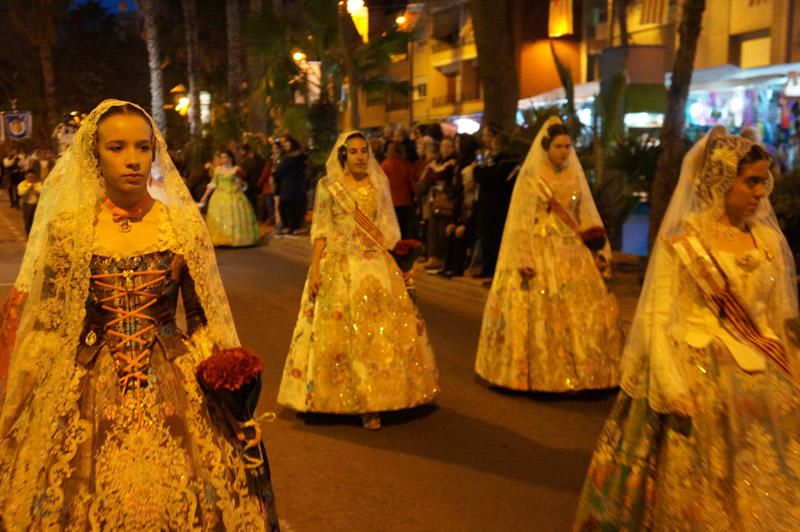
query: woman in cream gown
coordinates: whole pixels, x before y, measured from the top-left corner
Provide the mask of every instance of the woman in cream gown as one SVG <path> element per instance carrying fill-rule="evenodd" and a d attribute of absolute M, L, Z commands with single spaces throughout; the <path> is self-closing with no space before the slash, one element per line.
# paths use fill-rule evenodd
<path fill-rule="evenodd" d="M 319 412 L 343 414 L 362 414 L 365 428 L 380 428 L 379 412 L 408 408 L 432 401 L 439 391 L 438 374 L 424 323 L 407 291 L 403 274 L 389 252 L 399 239 L 399 229 L 389 190 L 388 180 L 373 156 L 363 134 L 353 131 L 341 134 L 326 164 L 327 175 L 318 183 L 311 232 L 313 246 L 312 263 L 302 296 L 300 311 L 285 366 L 278 397 L 278 403 L 301 412 Z"/>
<path fill-rule="evenodd" d="M 4 346 L 14 346 L 10 356 L 0 351 L 0 361 L 10 362 L 7 394 L 0 413 L 0 530 L 279 530 L 272 502 L 251 494 L 245 464 L 233 442 L 237 440 L 217 408 L 206 400 L 194 375 L 198 363 L 210 356 L 213 348 L 237 347 L 239 342 L 203 220 L 168 155 L 166 145 L 149 116 L 137 105 L 108 99 L 92 111 L 47 179 L 21 270 L 0 322 Z M 179 294 L 186 314 L 185 333 L 175 323 Z"/>
<path fill-rule="evenodd" d="M 685 157 L 679 182 L 660 230 L 623 357 L 621 391 L 596 447 L 580 501 L 574 530 L 718 530 L 767 531 L 800 530 L 800 395 L 798 391 L 798 314 L 795 270 L 791 252 L 778 226 L 768 196 L 774 183 L 769 172 L 769 154 L 749 140 L 728 135 L 720 127 L 700 141 Z"/>
<path fill-rule="evenodd" d="M 567 131 L 558 118 L 552 117 L 542 126 L 518 175 L 505 228 L 497 267 L 485 308 L 475 366 L 476 373 L 490 383 L 505 388 L 528 391 L 558 392 L 615 387 L 618 383 L 618 366 L 621 349 L 621 335 L 615 298 L 607 290 L 603 277 L 610 274 L 610 251 L 607 242 L 595 257 L 578 234 L 587 229 L 602 230 L 602 224 Z"/>

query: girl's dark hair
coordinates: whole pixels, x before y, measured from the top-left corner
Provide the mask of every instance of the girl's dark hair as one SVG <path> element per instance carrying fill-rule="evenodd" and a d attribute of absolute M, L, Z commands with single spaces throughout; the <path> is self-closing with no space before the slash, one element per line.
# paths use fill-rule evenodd
<path fill-rule="evenodd" d="M 145 121 L 151 129 L 152 139 L 156 138 L 155 136 L 150 119 L 146 113 L 136 106 L 126 102 L 125 104 L 114 106 L 107 109 L 100 117 L 97 122 L 98 128 L 103 121 L 112 116 L 123 115 L 136 115 L 145 120 Z M 95 154 L 97 157 L 97 147 L 98 133 L 95 133 Z M 155 161 L 156 153 L 155 145 L 152 148 L 152 153 L 153 161 Z"/>
<path fill-rule="evenodd" d="M 768 152 L 761 146 L 757 144 L 754 144 L 747 153 L 744 154 L 739 160 L 737 168 L 737 173 L 740 174 L 745 166 L 763 160 L 771 161 L 772 158 Z"/>
<path fill-rule="evenodd" d="M 552 140 L 558 136 L 565 135 L 570 137 L 569 129 L 563 124 L 557 123 L 558 124 L 553 124 L 547 128 L 547 132 L 545 136 L 541 140 L 542 147 L 546 150 L 548 150 Z"/>
<path fill-rule="evenodd" d="M 343 144 L 339 147 L 337 155 L 340 164 L 344 169 L 347 156 L 347 142 L 354 138 L 360 138 L 364 140 L 369 145 L 369 143 L 366 137 L 363 133 L 356 131 L 347 136 Z"/>
<path fill-rule="evenodd" d="M 226 154 L 231 162 L 232 165 L 236 165 L 236 159 L 234 154 L 231 149 L 226 149 L 221 152 L 222 153 Z"/>
<path fill-rule="evenodd" d="M 150 125 L 150 120 L 146 113 L 139 108 L 129 103 L 126 104 L 110 107 L 101 116 L 98 121 L 98 125 L 111 116 L 120 115 L 137 115 L 144 119 Z"/>

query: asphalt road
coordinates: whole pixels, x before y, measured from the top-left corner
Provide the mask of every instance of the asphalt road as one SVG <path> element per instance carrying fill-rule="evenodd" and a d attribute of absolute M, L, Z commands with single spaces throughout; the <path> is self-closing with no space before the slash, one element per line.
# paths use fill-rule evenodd
<path fill-rule="evenodd" d="M 374 433 L 361 428 L 357 417 L 308 415 L 302 417 L 276 406 L 277 388 L 297 313 L 309 257 L 309 246 L 302 237 L 274 238 L 256 248 L 218 251 L 218 260 L 242 343 L 255 349 L 265 361 L 265 384 L 261 408 L 278 413 L 276 421 L 263 425 L 280 516 L 295 531 L 568 531 L 595 441 L 613 401 L 614 392 L 571 395 L 524 394 L 491 389 L 475 377 L 472 370 L 485 291 L 474 283 L 423 276 L 418 277 L 419 302 L 438 361 L 443 392 L 435 405 L 384 415 L 384 428 Z M 10 289 L 24 248 L 19 211 L 9 209 L 4 196 L 0 196 L 0 298 Z M 635 302 L 635 288 L 619 286 L 622 311 L 628 318 Z"/>

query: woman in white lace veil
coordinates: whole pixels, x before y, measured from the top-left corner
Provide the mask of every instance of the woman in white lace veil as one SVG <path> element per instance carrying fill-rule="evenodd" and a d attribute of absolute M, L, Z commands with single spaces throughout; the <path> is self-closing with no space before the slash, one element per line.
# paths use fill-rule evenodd
<path fill-rule="evenodd" d="M 403 275 L 389 251 L 396 246 L 400 235 L 387 178 L 374 157 L 364 134 L 357 131 L 349 131 L 340 135 L 326 165 L 327 174 L 317 185 L 311 232 L 313 246 L 312 261 L 278 396 L 279 403 L 300 412 L 319 412 L 362 415 L 364 426 L 369 429 L 380 428 L 380 412 L 407 408 L 432 401 L 438 391 L 438 374 L 424 323 L 406 289 Z"/>
<path fill-rule="evenodd" d="M 0 352 L 1 361 L 9 360 L 7 393 L 0 417 L 0 522 L 9 529 L 44 528 L 55 522 L 124 528 L 134 522 L 169 527 L 198 522 L 196 512 L 206 512 L 200 521 L 235 526 L 251 521 L 263 528 L 266 519 L 261 504 L 247 494 L 244 467 L 218 424 L 209 417 L 193 372 L 197 364 L 211 354 L 212 349 L 240 345 L 205 225 L 167 151 L 167 146 L 149 115 L 133 103 L 106 99 L 91 112 L 46 180 L 20 271 L 0 325 Z M 112 362 L 110 338 L 101 337 L 116 326 L 110 321 L 103 330 L 88 330 L 91 295 L 97 291 L 95 268 L 100 264 L 143 264 L 155 256 L 170 259 L 174 284 L 179 282 L 186 306 L 190 290 L 197 320 L 187 323 L 191 337 L 176 344 L 175 331 L 159 330 L 151 347 L 150 388 L 165 396 L 162 413 L 175 424 L 166 429 L 156 409 L 139 411 L 139 418 L 152 416 L 152 427 L 164 427 L 164 433 L 142 431 L 138 437 L 142 455 L 122 457 L 114 405 L 96 420 L 94 408 L 117 396 L 113 386 L 103 389 L 104 371 Z M 156 227 L 140 235 L 150 243 L 140 257 L 127 257 L 123 248 L 104 262 L 98 260 L 98 249 L 108 249 L 97 220 L 107 218 L 111 228 L 118 226 L 108 213 L 105 176 L 101 174 L 98 147 L 98 126 L 111 115 L 142 116 L 152 132 L 150 187 L 150 226 L 147 213 L 140 216 L 141 226 Z M 172 460 L 179 460 L 190 473 L 168 481 L 162 477 L 146 478 L 147 462 L 169 475 Z M 106 478 L 102 464 L 112 455 L 119 471 Z M 200 500 L 196 488 L 212 490 L 218 503 Z M 136 496 L 144 513 L 133 511 L 126 493 Z M 139 303 L 148 299 L 146 291 L 161 284 L 138 288 Z M 203 466 L 197 460 L 201 448 L 211 462 Z M 144 314 L 122 314 L 129 319 L 151 320 Z M 81 355 L 89 350 L 95 353 L 81 363 Z M 151 491 L 135 492 L 146 481 Z M 117 275 L 110 273 L 105 286 Z M 170 515 L 161 512 L 170 504 Z"/>
<path fill-rule="evenodd" d="M 768 197 L 773 185 L 767 152 L 751 141 L 716 128 L 693 147 L 684 158 L 679 181 L 659 232 L 623 356 L 621 392 L 599 440 L 584 488 L 574 529 L 594 528 L 637 529 L 644 527 L 695 530 L 792 530 L 800 528 L 800 403 L 797 386 L 797 289 L 793 256 L 780 230 Z"/>
<path fill-rule="evenodd" d="M 543 124 L 518 174 L 504 231 L 497 268 L 485 308 L 475 368 L 477 373 L 492 384 L 513 389 L 555 392 L 613 387 L 617 385 L 621 339 L 616 302 L 605 286 L 603 276 L 608 275 L 611 255 L 601 220 L 567 129 L 556 116 Z M 592 252 L 586 240 L 596 249 Z"/>

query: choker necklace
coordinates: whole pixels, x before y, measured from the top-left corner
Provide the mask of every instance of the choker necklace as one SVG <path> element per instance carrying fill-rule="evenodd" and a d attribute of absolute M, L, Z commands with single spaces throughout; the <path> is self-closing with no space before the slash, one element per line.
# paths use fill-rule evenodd
<path fill-rule="evenodd" d="M 115 223 L 119 224 L 119 227 L 122 232 L 126 233 L 131 231 L 131 222 L 140 221 L 151 206 L 154 200 L 148 193 L 144 199 L 129 209 L 122 208 L 116 205 L 107 197 L 104 200 L 104 204 L 111 211 L 112 219 Z"/>

